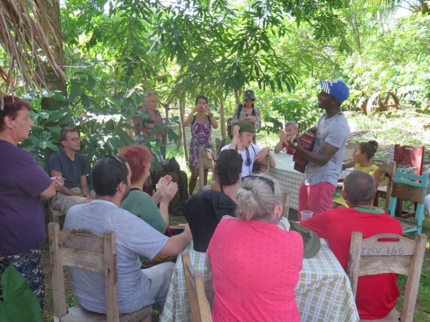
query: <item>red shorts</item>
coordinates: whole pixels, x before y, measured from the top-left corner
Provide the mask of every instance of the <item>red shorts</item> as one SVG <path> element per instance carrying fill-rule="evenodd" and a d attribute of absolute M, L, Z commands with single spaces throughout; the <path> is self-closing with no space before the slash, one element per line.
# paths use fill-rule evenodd
<path fill-rule="evenodd" d="M 331 209 L 332 203 L 332 195 L 336 187 L 327 182 L 323 182 L 315 185 L 308 186 L 303 183 L 301 183 L 299 191 L 298 218 L 301 221 L 300 211 L 305 210 L 309 210 L 313 212 L 313 216 L 325 211 Z"/>

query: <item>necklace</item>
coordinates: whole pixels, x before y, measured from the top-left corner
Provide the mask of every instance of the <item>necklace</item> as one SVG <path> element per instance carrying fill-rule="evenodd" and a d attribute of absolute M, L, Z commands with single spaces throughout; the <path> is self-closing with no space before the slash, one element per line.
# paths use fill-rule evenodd
<path fill-rule="evenodd" d="M 330 119 L 335 117 L 343 113 L 341 112 L 343 111 L 339 112 L 333 116 L 329 117 L 328 118 L 326 113 L 325 119 Z"/>

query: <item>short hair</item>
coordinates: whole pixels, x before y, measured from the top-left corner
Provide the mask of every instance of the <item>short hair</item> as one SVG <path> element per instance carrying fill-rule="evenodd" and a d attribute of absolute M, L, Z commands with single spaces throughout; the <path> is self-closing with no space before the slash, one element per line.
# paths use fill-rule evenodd
<path fill-rule="evenodd" d="M 354 170 L 348 174 L 344 180 L 344 190 L 347 195 L 349 201 L 353 204 L 370 204 L 374 197 L 375 189 L 375 184 L 372 176 L 364 171 Z"/>
<path fill-rule="evenodd" d="M 197 104 L 199 99 L 205 99 L 207 105 L 208 103 L 208 98 L 204 95 L 198 95 L 196 98 L 195 104 Z"/>
<path fill-rule="evenodd" d="M 126 160 L 129 165 L 132 174 L 130 180 L 132 184 L 138 182 L 142 177 L 147 169 L 151 167 L 152 157 L 151 152 L 146 147 L 139 145 L 133 145 L 122 148 L 118 155 L 123 156 Z"/>
<path fill-rule="evenodd" d="M 69 127 L 65 127 L 61 130 L 59 140 L 61 142 L 66 140 L 67 138 L 67 134 L 70 133 L 79 132 L 74 128 Z"/>
<path fill-rule="evenodd" d="M 289 121 L 285 123 L 285 128 L 290 125 L 294 125 L 292 126 L 296 129 L 298 129 L 298 124 L 294 121 Z"/>
<path fill-rule="evenodd" d="M 154 118 L 153 120 L 151 117 L 147 117 L 145 118 L 141 121 L 141 124 L 143 128 L 146 128 L 146 125 L 149 124 L 155 124 Z"/>
<path fill-rule="evenodd" d="M 249 221 L 250 220 L 255 220 L 270 221 L 273 209 L 276 204 L 281 204 L 281 195 L 278 182 L 269 177 L 261 174 L 257 175 L 253 175 L 242 178 L 242 186 L 237 190 L 236 199 L 238 206 L 236 212 L 236 217 Z"/>
<path fill-rule="evenodd" d="M 236 150 L 229 149 L 221 151 L 216 162 L 215 172 L 217 177 L 218 177 L 218 181 L 221 186 L 226 186 L 235 184 L 239 180 L 242 170 L 243 159 L 239 153 Z"/>
<path fill-rule="evenodd" d="M 24 109 L 24 108 L 28 110 L 29 112 L 31 109 L 29 103 L 19 98 L 14 96 L 7 95 L 3 97 L 4 104 L 3 109 L 0 109 L 0 132 L 4 130 L 5 128 L 4 117 L 9 116 L 12 120 L 16 118 L 20 110 Z"/>
<path fill-rule="evenodd" d="M 150 96 L 154 96 L 158 97 L 156 93 L 152 92 L 149 92 L 145 97 L 145 102 Z"/>
<path fill-rule="evenodd" d="M 127 184 L 128 169 L 126 165 L 126 159 L 122 156 L 117 156 L 111 155 L 102 158 L 96 163 L 92 169 L 91 174 L 94 189 L 95 193 L 99 196 L 114 196 L 117 191 L 117 186 L 122 182 Z"/>
<path fill-rule="evenodd" d="M 374 146 L 369 143 L 368 143 L 363 142 L 358 144 L 358 148 L 360 149 L 360 152 L 366 154 L 366 155 L 369 161 L 375 154 L 376 150 Z"/>

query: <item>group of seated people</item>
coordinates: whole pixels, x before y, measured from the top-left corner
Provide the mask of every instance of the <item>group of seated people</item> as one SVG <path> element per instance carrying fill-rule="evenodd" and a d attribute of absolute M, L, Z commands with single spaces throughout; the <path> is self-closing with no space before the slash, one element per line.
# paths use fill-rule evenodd
<path fill-rule="evenodd" d="M 67 212 L 64 229 L 87 228 L 99 233 L 108 230 L 115 231 L 118 259 L 119 313 L 128 313 L 155 302 L 163 303 L 166 297 L 176 258 L 193 240 L 193 251 L 207 253 L 207 267 L 211 269 L 214 294 L 212 313 L 214 321 L 265 321 L 270 311 L 270 320 L 300 321 L 294 293 L 303 261 L 304 241 L 299 233 L 282 229 L 278 226 L 284 212 L 279 184 L 269 176 L 253 173 L 253 163 L 268 157 L 270 166 L 275 168 L 276 162 L 268 148 L 260 148 L 252 142 L 258 123 L 249 120 L 247 101 L 254 102 L 253 92 L 247 91 L 245 103 L 236 113 L 239 122 L 232 126 L 232 141 L 222 148 L 216 162 L 216 179 L 211 184 L 210 189 L 193 195 L 195 183 L 190 183 L 188 195 L 181 199 L 181 209 L 188 223 L 180 234 L 169 229 L 169 205 L 178 193 L 178 180 L 166 173 L 153 180 L 158 190 L 151 196 L 142 190 L 146 182 L 153 175 L 150 170 L 152 159 L 157 154 L 148 143 L 153 137 L 149 129 L 157 121 L 157 114 L 151 115 L 154 121 L 140 120 L 140 130 L 136 137 L 136 145 L 123 148 L 118 155 L 103 158 L 96 163 L 91 172 L 96 199 L 93 198 L 83 179 L 89 171 L 85 166 L 74 174 L 81 184 L 81 191 L 74 191 L 71 184 L 60 192 L 80 199 L 77 205 L 62 209 Z M 371 205 L 376 189 L 374 178 L 364 171 L 354 170 L 346 177 L 341 197 L 349 209 L 340 208 L 323 211 L 300 223 L 325 239 L 346 271 L 352 231 L 362 231 L 364 238 L 380 233 L 403 234 L 399 221 L 372 209 Z M 384 317 L 394 308 L 399 294 L 394 274 L 360 277 L 356 301 L 361 319 L 376 319 Z M 71 269 L 70 274 L 74 293 L 80 305 L 91 311 L 103 313 L 105 308 L 102 277 L 79 269 Z M 195 108 L 183 126 L 192 125 L 200 147 L 205 139 L 198 135 L 217 125 L 208 107 L 206 97 L 197 97 Z M 287 153 L 295 153 L 290 139 L 298 133 L 297 123 L 288 122 L 284 131 L 279 132 L 280 141 L 275 148 L 276 154 L 285 148 Z M 371 157 L 370 142 L 357 146 L 352 166 L 366 168 Z M 65 134 L 64 153 L 79 151 L 78 142 L 71 131 Z M 71 178 L 70 173 L 63 173 L 52 163 L 53 174 Z M 192 153 L 190 163 L 195 165 L 196 161 Z M 146 99 L 153 99 L 156 94 L 151 94 Z M 152 111 L 147 107 L 145 112 Z"/>

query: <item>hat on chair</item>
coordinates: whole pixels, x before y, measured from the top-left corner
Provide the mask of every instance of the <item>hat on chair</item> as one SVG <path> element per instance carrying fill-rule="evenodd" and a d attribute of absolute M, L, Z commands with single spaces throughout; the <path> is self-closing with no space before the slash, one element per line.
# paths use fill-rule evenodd
<path fill-rule="evenodd" d="M 334 80 L 330 81 L 320 81 L 322 91 L 333 96 L 337 101 L 341 104 L 346 100 L 349 98 L 349 89 L 347 85 L 343 82 L 340 80 Z"/>
<path fill-rule="evenodd" d="M 304 258 L 308 259 L 313 257 L 319 252 L 321 245 L 319 237 L 313 231 L 308 228 L 301 225 L 297 222 L 289 220 L 282 216 L 279 223 L 278 222 L 278 227 L 284 230 L 295 231 L 299 233 L 302 236 L 304 244 Z"/>

